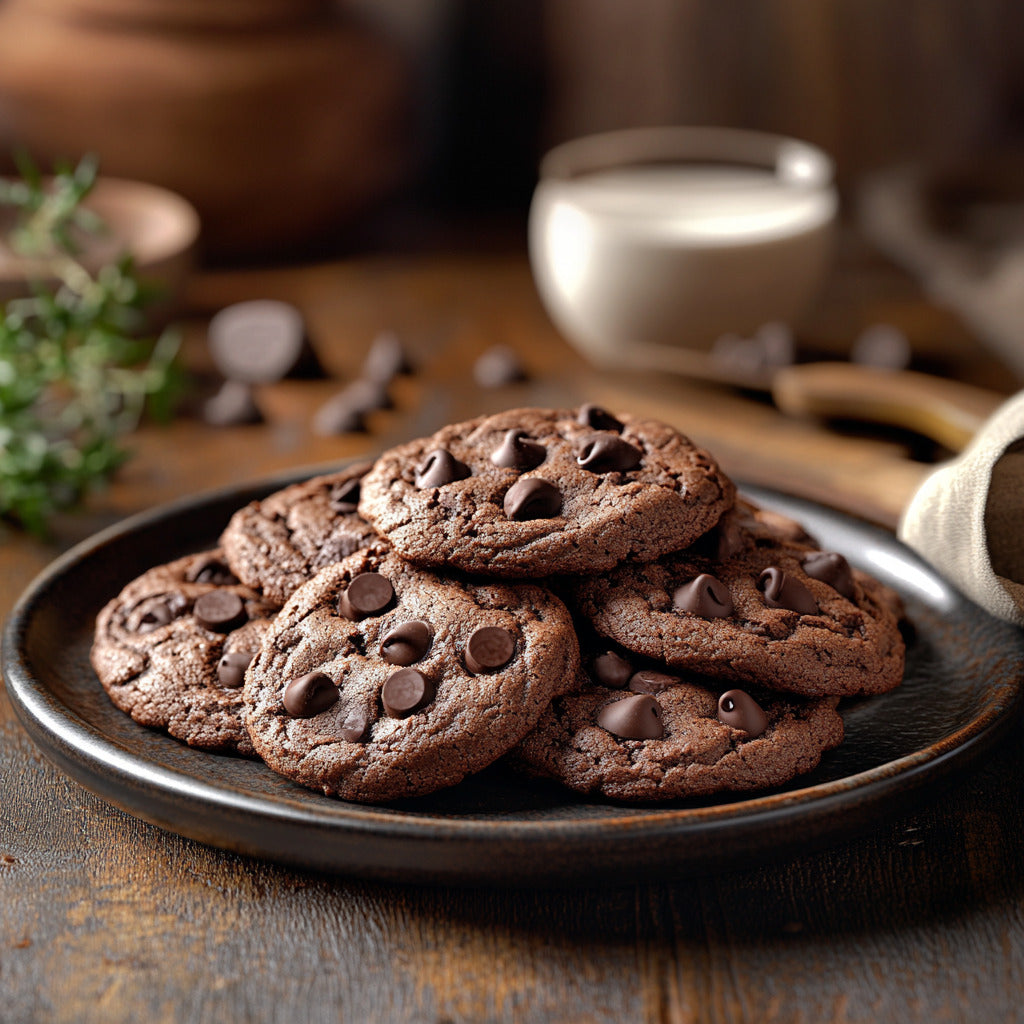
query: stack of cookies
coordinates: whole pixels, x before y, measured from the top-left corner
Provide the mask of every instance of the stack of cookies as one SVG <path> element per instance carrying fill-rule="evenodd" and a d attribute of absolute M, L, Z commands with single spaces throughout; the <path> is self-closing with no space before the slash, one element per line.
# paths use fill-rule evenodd
<path fill-rule="evenodd" d="M 901 682 L 904 660 L 898 595 L 833 552 L 822 551 L 797 523 L 744 500 L 710 454 L 667 425 L 587 406 L 572 410 L 518 409 L 454 425 L 383 453 L 376 461 L 306 480 L 236 511 L 216 548 L 153 568 L 128 585 L 98 616 L 91 661 L 113 703 L 143 725 L 159 727 L 196 748 L 258 756 L 274 771 L 315 790 L 351 801 L 384 802 L 447 788 L 505 756 L 516 767 L 588 794 L 640 802 L 775 787 L 810 769 L 844 737 L 839 698 L 883 693 Z"/>

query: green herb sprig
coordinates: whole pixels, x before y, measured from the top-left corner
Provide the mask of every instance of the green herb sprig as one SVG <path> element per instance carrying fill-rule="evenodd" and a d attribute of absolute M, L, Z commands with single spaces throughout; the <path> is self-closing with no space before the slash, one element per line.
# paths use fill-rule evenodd
<path fill-rule="evenodd" d="M 82 236 L 103 230 L 93 214 L 81 205 L 96 181 L 96 161 L 87 158 L 73 168 L 60 166 L 48 184 L 26 160 L 20 161 L 21 180 L 0 182 L 0 205 L 14 210 L 13 224 L 0 241 L 16 256 L 31 259 L 36 270 L 43 267 L 50 284 L 37 280 L 26 297 L 11 299 L 0 308 L 0 515 L 41 536 L 46 536 L 54 513 L 80 504 L 89 492 L 105 484 L 129 456 L 123 438 L 137 427 L 146 408 L 159 418 L 168 416 L 181 380 L 174 364 L 180 338 L 168 329 L 154 341 L 137 337 L 146 295 L 135 275 L 129 255 L 91 272 L 79 258 Z"/>

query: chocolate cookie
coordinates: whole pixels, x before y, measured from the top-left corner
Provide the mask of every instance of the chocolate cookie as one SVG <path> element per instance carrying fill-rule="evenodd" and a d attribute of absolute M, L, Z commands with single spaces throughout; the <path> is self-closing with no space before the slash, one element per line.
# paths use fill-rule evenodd
<path fill-rule="evenodd" d="M 635 679 L 645 673 L 634 673 L 624 689 L 589 681 L 579 691 L 555 698 L 535 729 L 512 751 L 511 761 L 536 775 L 553 778 L 577 792 L 630 801 L 653 801 L 775 787 L 815 768 L 824 752 L 841 743 L 844 728 L 834 699 L 807 700 L 735 690 L 719 691 L 663 673 L 647 672 L 648 679 Z"/>
<path fill-rule="evenodd" d="M 272 769 L 301 784 L 352 801 L 376 802 L 428 793 L 455 783 L 499 758 L 531 729 L 553 695 L 577 683 L 578 647 L 569 613 L 559 600 L 538 585 L 473 582 L 419 570 L 395 555 L 366 550 L 325 569 L 293 594 L 274 623 L 249 671 L 245 688 L 246 724 L 258 753 Z"/>
<path fill-rule="evenodd" d="M 217 550 L 185 557 L 152 569 L 126 586 L 98 615 L 91 655 L 93 668 L 113 704 L 143 725 L 165 729 L 173 736 L 196 748 L 252 755 L 253 751 L 242 722 L 242 682 L 246 668 L 277 609 L 235 578 Z"/>
<path fill-rule="evenodd" d="M 894 688 L 902 679 L 905 652 L 891 590 L 864 573 L 850 567 L 843 556 L 785 539 L 761 518 L 752 529 L 736 523 L 689 551 L 679 552 L 649 564 L 624 566 L 604 576 L 577 581 L 573 594 L 580 613 L 600 633 L 632 651 L 681 668 L 715 677 L 810 696 L 874 695 Z"/>
<path fill-rule="evenodd" d="M 282 605 L 297 587 L 314 576 L 321 569 L 367 546 L 387 546 L 374 529 L 357 512 L 361 480 L 371 464 L 362 463 L 336 473 L 318 476 L 283 489 L 260 501 L 252 502 L 234 514 L 219 540 L 231 568 L 241 581 L 262 591 L 268 600 Z"/>
<path fill-rule="evenodd" d="M 654 421 L 612 415 L 591 405 L 575 410 L 518 409 L 449 426 L 428 437 L 386 451 L 363 480 L 360 510 L 406 559 L 425 566 L 449 565 L 470 572 L 506 577 L 535 577 L 558 573 L 575 574 L 602 571 L 629 559 L 644 562 L 688 545 L 711 528 L 734 500 L 734 487 L 709 454 L 674 429 Z"/>

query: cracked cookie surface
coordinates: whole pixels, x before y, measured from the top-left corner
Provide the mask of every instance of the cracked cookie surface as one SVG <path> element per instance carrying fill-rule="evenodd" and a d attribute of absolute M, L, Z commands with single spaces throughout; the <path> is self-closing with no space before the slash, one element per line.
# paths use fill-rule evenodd
<path fill-rule="evenodd" d="M 282 605 L 298 586 L 310 579 L 321 569 L 370 545 L 385 546 L 383 539 L 357 512 L 361 479 L 369 468 L 370 463 L 361 463 L 334 473 L 320 475 L 287 487 L 259 501 L 252 502 L 235 512 L 221 536 L 220 543 L 230 567 L 240 580 L 262 591 L 268 599 Z"/>
<path fill-rule="evenodd" d="M 189 556 L 149 570 L 130 583 L 102 609 L 97 619 L 91 654 L 92 666 L 112 703 L 142 725 L 163 729 L 192 747 L 250 755 L 254 752 L 242 722 L 242 679 L 249 658 L 258 650 L 263 634 L 278 609 L 232 575 L 219 549 Z"/>
<path fill-rule="evenodd" d="M 393 554 L 363 551 L 325 569 L 293 594 L 278 616 L 248 672 L 245 685 L 246 723 L 258 753 L 271 768 L 302 785 L 352 801 L 377 802 L 428 793 L 454 784 L 500 757 L 532 728 L 553 695 L 577 683 L 578 645 L 569 612 L 553 594 L 535 584 L 474 581 L 420 570 Z"/>
<path fill-rule="evenodd" d="M 432 435 L 386 451 L 363 480 L 360 511 L 406 559 L 425 566 L 448 565 L 468 572 L 507 577 L 534 577 L 602 571 L 629 559 L 644 562 L 688 545 L 713 526 L 734 500 L 735 488 L 709 454 L 673 428 L 659 422 L 609 414 L 592 406 L 575 410 L 517 409 L 449 426 Z"/>

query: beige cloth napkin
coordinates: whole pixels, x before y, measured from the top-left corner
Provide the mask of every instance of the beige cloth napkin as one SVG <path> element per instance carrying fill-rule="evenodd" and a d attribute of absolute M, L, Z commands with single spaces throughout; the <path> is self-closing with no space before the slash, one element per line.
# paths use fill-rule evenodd
<path fill-rule="evenodd" d="M 918 489 L 903 514 L 898 529 L 899 537 L 975 602 L 1002 619 L 1024 626 L 1024 391 L 1002 404 L 959 456 L 932 472 Z"/>

